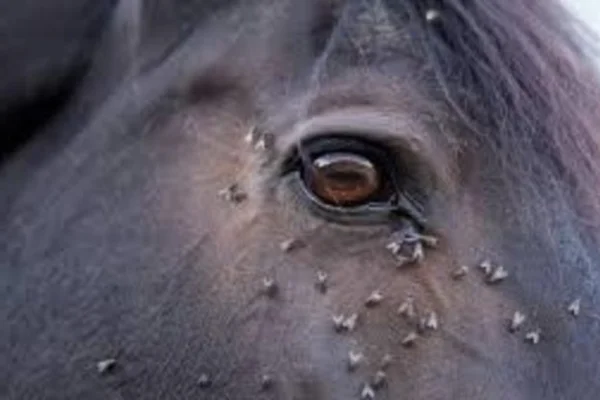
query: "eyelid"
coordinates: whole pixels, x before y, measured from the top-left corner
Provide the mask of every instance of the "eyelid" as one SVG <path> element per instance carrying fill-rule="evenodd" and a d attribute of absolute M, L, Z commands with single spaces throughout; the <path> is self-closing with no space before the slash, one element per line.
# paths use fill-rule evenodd
<path fill-rule="evenodd" d="M 281 157 L 279 164 L 280 169 L 289 157 L 296 149 L 299 143 L 326 134 L 342 134 L 359 138 L 365 138 L 385 144 L 399 154 L 410 154 L 411 159 L 416 159 L 428 172 L 429 177 L 435 179 L 435 186 L 440 185 L 453 192 L 452 175 L 453 169 L 448 158 L 450 152 L 440 146 L 434 139 L 430 127 L 426 127 L 409 116 L 395 111 L 371 107 L 359 106 L 361 107 L 350 107 L 325 113 L 296 124 L 289 132 L 277 138 L 276 146 Z"/>
<path fill-rule="evenodd" d="M 370 139 L 391 142 L 419 154 L 426 145 L 427 138 L 425 133 L 407 118 L 396 113 L 383 111 L 365 107 L 356 107 L 338 110 L 317 116 L 296 125 L 289 134 L 280 138 L 278 146 L 285 153 L 299 142 L 327 133 L 342 133 L 348 135 L 364 136 L 367 132 Z M 420 132 L 418 137 L 412 132 Z"/>

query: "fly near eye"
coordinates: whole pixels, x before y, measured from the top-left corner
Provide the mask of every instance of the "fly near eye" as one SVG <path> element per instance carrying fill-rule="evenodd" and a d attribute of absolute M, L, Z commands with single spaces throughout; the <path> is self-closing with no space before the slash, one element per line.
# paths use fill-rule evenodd
<path fill-rule="evenodd" d="M 326 203 L 337 206 L 355 206 L 368 201 L 379 191 L 381 184 L 381 176 L 375 165 L 368 159 L 359 155 L 350 153 L 328 153 L 314 159 L 308 176 L 305 176 L 306 182 L 313 193 Z"/>

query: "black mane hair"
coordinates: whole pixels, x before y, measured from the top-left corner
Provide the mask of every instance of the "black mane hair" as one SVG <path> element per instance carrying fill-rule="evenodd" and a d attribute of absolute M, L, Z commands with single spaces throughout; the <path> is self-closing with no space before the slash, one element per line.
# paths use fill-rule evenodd
<path fill-rule="evenodd" d="M 560 5 L 553 1 L 519 0 L 508 2 L 500 0 L 475 1 L 456 0 L 439 2 L 432 7 L 441 15 L 426 27 L 425 40 L 431 68 L 437 79 L 447 103 L 477 140 L 477 144 L 496 154 L 511 182 L 523 182 L 522 187 L 531 189 L 541 185 L 558 185 L 561 181 L 569 184 L 573 194 L 582 195 L 590 201 L 596 200 L 600 179 L 600 157 L 598 128 L 600 124 L 600 88 L 597 75 L 589 55 L 593 50 L 585 44 L 577 29 L 579 23 Z M 427 13 L 414 2 L 413 12 Z M 563 196 L 570 194 L 565 188 L 555 187 Z"/>
<path fill-rule="evenodd" d="M 507 218 L 514 218 L 513 225 L 522 232 L 536 232 L 536 237 L 529 237 L 523 245 L 549 249 L 548 257 L 553 264 L 570 267 L 591 293 L 597 293 L 600 228 L 600 87 L 594 58 L 598 50 L 592 46 L 593 35 L 557 1 L 523 0 L 443 0 L 439 1 L 404 1 L 404 10 L 424 46 L 425 67 L 434 78 L 440 91 L 435 96 L 442 99 L 455 117 L 460 138 L 468 143 L 468 149 L 492 178 L 483 189 L 485 195 L 506 199 L 506 206 L 512 213 L 496 210 Z M 555 282 L 562 282 L 562 266 L 551 273 Z M 431 9 L 435 12 L 434 18 L 424 18 Z"/>

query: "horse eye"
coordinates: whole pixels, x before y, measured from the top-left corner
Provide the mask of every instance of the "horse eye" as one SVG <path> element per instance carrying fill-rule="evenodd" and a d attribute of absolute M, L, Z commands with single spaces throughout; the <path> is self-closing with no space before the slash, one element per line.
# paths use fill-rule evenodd
<path fill-rule="evenodd" d="M 364 139 L 357 135 L 329 134 L 312 137 L 300 142 L 288 155 L 281 166 L 281 174 L 286 177 L 287 186 L 311 212 L 327 220 L 338 223 L 361 224 L 384 223 L 404 217 L 409 217 L 420 223 L 424 221 L 421 215 L 421 208 L 414 200 L 419 193 L 412 182 L 417 181 L 403 154 L 388 143 Z"/>
<path fill-rule="evenodd" d="M 301 194 L 314 206 L 328 213 L 329 217 L 334 218 L 342 213 L 346 216 L 357 213 L 367 214 L 391 212 L 398 202 L 399 186 L 396 180 L 397 168 L 393 156 L 385 146 L 355 137 L 339 135 L 327 135 L 313 138 L 300 143 L 286 170 L 295 173 Z"/>
<path fill-rule="evenodd" d="M 321 201 L 334 206 L 355 206 L 369 201 L 380 189 L 382 177 L 378 169 L 370 159 L 360 155 L 351 153 L 333 152 L 316 157 L 303 175 L 304 183 Z"/>

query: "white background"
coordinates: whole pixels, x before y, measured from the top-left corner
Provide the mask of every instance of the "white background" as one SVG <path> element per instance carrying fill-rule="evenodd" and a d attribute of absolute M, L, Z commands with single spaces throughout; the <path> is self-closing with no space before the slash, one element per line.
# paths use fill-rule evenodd
<path fill-rule="evenodd" d="M 571 8 L 577 15 L 591 26 L 596 32 L 600 33 L 600 0 L 563 0 L 564 4 Z"/>
<path fill-rule="evenodd" d="M 600 39 L 600 0 L 562 0 L 565 5 L 572 10 L 576 16 L 586 23 L 595 33 Z M 600 53 L 597 58 L 599 69 L 600 67 Z M 600 48 L 600 43 L 593 43 L 598 48 Z"/>

